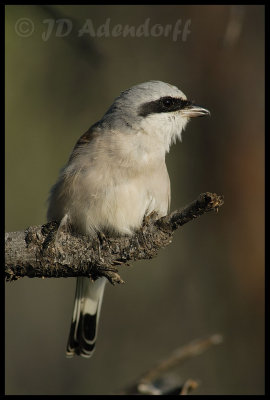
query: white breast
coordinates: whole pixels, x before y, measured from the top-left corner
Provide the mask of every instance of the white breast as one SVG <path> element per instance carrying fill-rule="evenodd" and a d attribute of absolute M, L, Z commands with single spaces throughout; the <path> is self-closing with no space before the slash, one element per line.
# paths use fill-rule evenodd
<path fill-rule="evenodd" d="M 170 199 L 170 183 L 165 163 L 165 155 L 148 153 L 142 141 L 136 140 L 136 135 L 122 138 L 120 133 L 111 133 L 108 135 L 104 134 L 86 147 L 66 166 L 52 192 L 48 215 L 49 219 L 61 219 L 65 214 L 69 215 L 72 223 L 80 232 L 92 234 L 97 230 L 108 230 L 123 234 L 130 234 L 142 224 L 143 216 L 155 210 L 160 216 L 167 215 Z"/>

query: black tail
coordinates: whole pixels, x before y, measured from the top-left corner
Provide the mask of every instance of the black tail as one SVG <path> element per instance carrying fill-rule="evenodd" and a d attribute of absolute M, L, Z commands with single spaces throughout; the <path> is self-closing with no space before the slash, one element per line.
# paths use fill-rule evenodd
<path fill-rule="evenodd" d="M 100 278 L 93 282 L 91 282 L 89 278 L 79 277 L 77 280 L 73 316 L 70 331 L 66 352 L 67 357 L 72 357 L 76 354 L 86 358 L 90 358 L 94 352 L 99 318 L 100 312 L 106 280 L 106 278 Z"/>

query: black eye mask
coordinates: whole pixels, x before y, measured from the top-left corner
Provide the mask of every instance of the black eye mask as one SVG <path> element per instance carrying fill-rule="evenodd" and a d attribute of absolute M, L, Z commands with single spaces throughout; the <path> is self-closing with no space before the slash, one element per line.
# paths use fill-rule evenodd
<path fill-rule="evenodd" d="M 175 98 L 171 97 L 167 96 L 169 97 L 161 97 L 160 99 L 142 104 L 139 108 L 138 113 L 139 116 L 145 117 L 149 115 L 150 114 L 157 113 L 172 112 L 180 110 L 185 108 L 193 104 L 189 101 L 181 98 Z"/>

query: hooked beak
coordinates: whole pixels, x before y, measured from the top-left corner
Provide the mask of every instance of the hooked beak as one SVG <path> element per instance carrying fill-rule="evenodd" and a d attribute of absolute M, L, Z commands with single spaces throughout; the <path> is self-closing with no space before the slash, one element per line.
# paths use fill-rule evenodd
<path fill-rule="evenodd" d="M 182 109 L 181 111 L 182 115 L 189 118 L 192 117 L 199 117 L 203 116 L 210 115 L 210 111 L 197 105 L 191 104 Z"/>

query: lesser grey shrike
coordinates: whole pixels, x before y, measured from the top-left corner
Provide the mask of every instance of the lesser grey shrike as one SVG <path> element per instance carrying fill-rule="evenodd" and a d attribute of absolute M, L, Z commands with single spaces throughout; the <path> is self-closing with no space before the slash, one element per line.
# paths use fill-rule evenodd
<path fill-rule="evenodd" d="M 47 217 L 49 221 L 67 218 L 74 229 L 81 234 L 92 236 L 100 232 L 116 235 L 132 235 L 142 224 L 144 217 L 155 211 L 160 218 L 168 213 L 170 202 L 170 181 L 165 162 L 165 155 L 177 138 L 181 140 L 181 133 L 191 117 L 208 115 L 209 111 L 190 102 L 183 93 L 176 87 L 160 81 L 150 81 L 132 87 L 119 95 L 102 118 L 80 137 L 73 150 L 67 163 L 61 171 L 58 179 L 50 193 Z M 93 281 L 86 277 L 77 277 L 74 309 L 66 353 L 69 358 L 76 354 L 88 358 L 94 353 L 100 311 L 106 279 L 103 277 Z"/>

